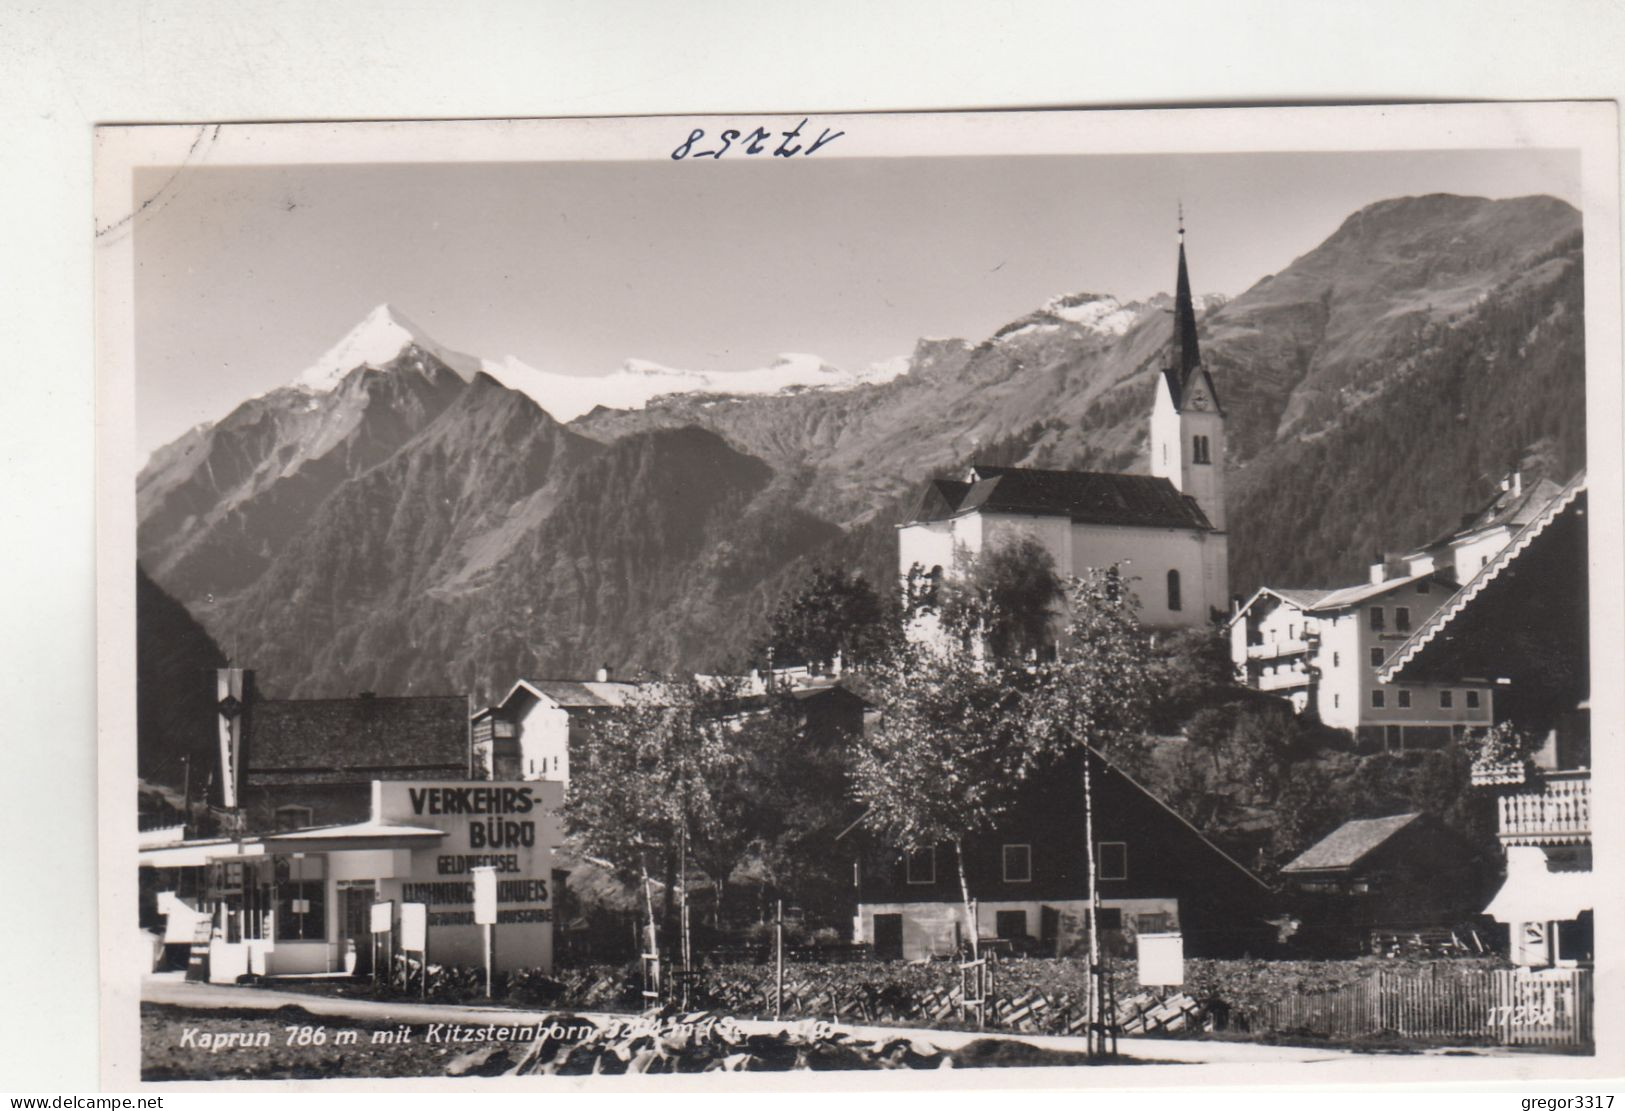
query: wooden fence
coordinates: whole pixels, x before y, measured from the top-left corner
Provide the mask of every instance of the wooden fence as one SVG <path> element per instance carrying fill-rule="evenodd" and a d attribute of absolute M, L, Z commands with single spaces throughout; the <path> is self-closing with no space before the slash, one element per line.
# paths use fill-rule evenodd
<path fill-rule="evenodd" d="M 1250 1009 L 1237 1016 L 1251 1033 L 1306 1034 L 1334 1038 L 1398 1037 L 1408 1039 L 1524 1045 L 1582 1049 L 1592 1046 L 1593 983 L 1591 970 L 1471 969 L 1424 976 L 1380 969 L 1362 981 L 1331 992 L 1288 996 Z"/>

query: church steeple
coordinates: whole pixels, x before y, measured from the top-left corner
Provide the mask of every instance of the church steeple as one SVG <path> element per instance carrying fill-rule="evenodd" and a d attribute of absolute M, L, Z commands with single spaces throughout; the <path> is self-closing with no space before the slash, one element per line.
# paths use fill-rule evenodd
<path fill-rule="evenodd" d="M 1191 373 L 1201 362 L 1197 331 L 1196 316 L 1188 272 L 1185 249 L 1185 232 L 1182 203 L 1179 210 L 1178 235 L 1178 260 L 1173 343 L 1170 355 L 1170 369 L 1176 373 L 1181 393 L 1188 384 Z"/>
<path fill-rule="evenodd" d="M 1225 529 L 1224 481 L 1225 439 L 1225 417 L 1211 376 L 1203 364 L 1197 335 L 1197 320 L 1185 251 L 1183 210 L 1181 204 L 1178 227 L 1178 264 L 1172 341 L 1156 394 L 1150 428 L 1151 474 L 1169 479 L 1178 490 L 1196 500 L 1216 530 Z"/>

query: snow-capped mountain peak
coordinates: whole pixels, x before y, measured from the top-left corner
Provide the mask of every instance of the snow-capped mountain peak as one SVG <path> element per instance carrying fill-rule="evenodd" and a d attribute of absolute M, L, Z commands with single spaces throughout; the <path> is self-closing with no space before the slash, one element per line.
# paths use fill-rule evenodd
<path fill-rule="evenodd" d="M 742 395 L 767 395 L 805 389 L 837 390 L 885 382 L 907 371 L 907 358 L 887 360 L 854 374 L 839 369 L 813 354 L 784 353 L 764 367 L 735 371 L 699 371 L 679 369 L 641 358 L 627 358 L 615 372 L 595 376 L 564 374 L 535 369 L 511 357 L 500 363 L 486 363 L 482 369 L 508 387 L 526 393 L 557 420 L 568 422 L 598 407 L 626 410 L 642 409 L 658 398 L 675 394 Z"/>
<path fill-rule="evenodd" d="M 381 367 L 393 360 L 408 346 L 413 346 L 435 357 L 466 381 L 481 369 L 481 360 L 443 347 L 392 305 L 385 303 L 373 308 L 363 320 L 294 380 L 294 386 L 318 393 L 331 391 L 352 371 L 361 366 Z"/>
<path fill-rule="evenodd" d="M 1050 314 L 1106 337 L 1122 336 L 1137 318 L 1137 306 L 1126 306 L 1110 295 L 1087 293 L 1079 293 L 1054 297 L 1043 307 Z"/>
<path fill-rule="evenodd" d="M 763 395 L 806 389 L 840 390 L 888 381 L 908 371 L 907 357 L 886 360 L 853 374 L 832 366 L 815 354 L 782 353 L 766 366 L 738 371 L 699 371 L 679 369 L 645 359 L 629 358 L 615 371 L 601 375 L 568 374 L 537 369 L 510 355 L 499 361 L 483 359 L 445 348 L 393 306 L 382 303 L 292 382 L 295 387 L 313 396 L 331 392 L 353 371 L 362 366 L 384 367 L 410 346 L 433 356 L 467 382 L 482 371 L 511 389 L 525 393 L 558 421 L 570 421 L 600 406 L 613 409 L 642 409 L 658 397 L 678 394 Z"/>

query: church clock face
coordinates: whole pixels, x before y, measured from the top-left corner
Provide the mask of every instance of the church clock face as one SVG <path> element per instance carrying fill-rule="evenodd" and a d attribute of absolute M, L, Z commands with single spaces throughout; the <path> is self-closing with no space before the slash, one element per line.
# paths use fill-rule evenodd
<path fill-rule="evenodd" d="M 1197 391 L 1191 395 L 1188 404 L 1189 408 L 1199 411 L 1204 411 L 1208 409 L 1209 405 L 1207 395 L 1201 391 Z"/>

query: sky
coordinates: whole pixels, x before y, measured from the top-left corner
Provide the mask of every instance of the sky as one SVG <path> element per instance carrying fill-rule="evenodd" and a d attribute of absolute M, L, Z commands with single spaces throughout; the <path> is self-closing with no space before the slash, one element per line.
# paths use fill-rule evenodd
<path fill-rule="evenodd" d="M 144 453 L 295 377 L 379 304 L 388 301 L 442 345 L 497 362 L 510 355 L 541 370 L 588 375 L 612 372 L 630 357 L 703 372 L 755 369 L 785 352 L 813 353 L 849 371 L 910 352 L 920 336 L 980 339 L 1058 294 L 1091 291 L 1138 300 L 1174 286 L 1176 208 L 1184 206 L 1192 283 L 1197 292 L 1236 295 L 1316 247 L 1353 212 L 1380 199 L 1436 192 L 1501 197 L 1546 193 L 1579 204 L 1578 159 L 1571 151 L 1528 150 L 854 159 L 784 162 L 716 162 L 695 173 L 673 174 L 665 161 L 206 167 L 188 170 L 138 222 L 135 235 L 137 437 Z M 134 194 L 149 197 L 174 171 L 153 167 L 136 173 Z"/>

